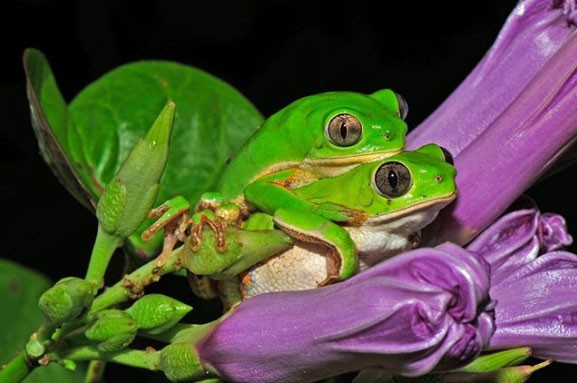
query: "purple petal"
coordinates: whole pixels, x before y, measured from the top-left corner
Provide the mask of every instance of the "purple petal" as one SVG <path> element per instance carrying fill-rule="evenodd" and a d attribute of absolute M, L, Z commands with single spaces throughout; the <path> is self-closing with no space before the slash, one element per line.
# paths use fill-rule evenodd
<path fill-rule="evenodd" d="M 550 252 L 564 248 L 572 244 L 573 240 L 571 235 L 568 233 L 565 219 L 559 215 L 551 213 L 543 213 L 540 220 L 538 233 L 543 253 L 544 252 Z"/>
<path fill-rule="evenodd" d="M 558 215 L 550 213 L 542 214 L 533 202 L 529 208 L 514 211 L 507 214 L 496 221 L 467 246 L 467 250 L 475 252 L 486 260 L 492 266 L 491 278 L 492 284 L 498 284 L 506 276 L 536 259 L 538 255 L 570 245 L 572 240 L 571 236 L 568 234 L 564 218 Z"/>
<path fill-rule="evenodd" d="M 530 0 L 519 2 L 506 21 L 495 42 L 483 59 L 469 75 L 441 106 L 408 135 L 408 147 L 413 149 L 431 142 L 435 142 L 444 147 L 455 156 L 466 147 L 503 113 L 509 105 L 521 92 L 548 60 L 565 42 L 575 29 L 575 11 L 568 8 L 568 2 L 558 2 L 554 4 L 548 0 Z"/>
<path fill-rule="evenodd" d="M 494 223 L 467 246 L 467 250 L 475 252 L 484 258 L 491 265 L 492 273 L 492 282 L 496 283 L 511 272 L 528 263 L 535 259 L 539 253 L 540 245 L 538 238 L 536 234 L 538 230 L 540 213 L 537 208 L 517 210 L 502 217 Z"/>
<path fill-rule="evenodd" d="M 493 331 L 492 306 L 488 296 L 488 265 L 477 256 L 453 245 L 444 245 L 434 249 L 419 249 L 382 263 L 342 283 L 313 290 L 264 294 L 249 299 L 241 304 L 198 344 L 198 351 L 204 365 L 226 379 L 237 382 L 309 382 L 346 372 L 369 368 L 383 369 L 392 373 L 412 376 L 421 375 L 433 370 L 450 369 L 464 364 L 474 358 L 487 343 Z"/>
<path fill-rule="evenodd" d="M 545 359 L 554 359 L 561 362 L 577 363 L 577 255 L 565 252 L 556 252 L 543 255 L 510 275 L 491 288 L 491 296 L 498 301 L 496 308 L 496 319 L 497 329 L 491 341 L 490 348 L 495 349 L 529 346 L 533 349 L 533 356 Z"/>

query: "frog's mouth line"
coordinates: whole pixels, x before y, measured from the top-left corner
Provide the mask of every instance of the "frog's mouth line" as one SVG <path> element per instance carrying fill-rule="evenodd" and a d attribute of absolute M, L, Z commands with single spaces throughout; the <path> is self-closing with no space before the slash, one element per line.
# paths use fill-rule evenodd
<path fill-rule="evenodd" d="M 386 213 L 369 218 L 365 223 L 371 225 L 379 225 L 388 223 L 413 214 L 419 211 L 424 211 L 427 207 L 436 206 L 436 209 L 431 210 L 431 214 L 435 214 L 455 199 L 457 195 L 456 191 L 451 194 L 413 205 L 407 208 L 392 214 Z"/>
<path fill-rule="evenodd" d="M 307 159 L 303 162 L 310 166 L 340 167 L 349 165 L 357 165 L 368 162 L 372 162 L 387 158 L 392 156 L 401 152 L 401 150 L 397 150 L 393 151 L 384 151 L 364 153 L 356 155 L 351 155 L 339 157 L 323 158 L 317 158 Z"/>

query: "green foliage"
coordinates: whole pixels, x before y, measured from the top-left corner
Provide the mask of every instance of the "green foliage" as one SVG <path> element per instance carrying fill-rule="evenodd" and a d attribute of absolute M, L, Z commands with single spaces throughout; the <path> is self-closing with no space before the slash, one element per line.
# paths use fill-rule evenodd
<path fill-rule="evenodd" d="M 59 90 L 48 61 L 40 51 L 28 48 L 24 56 L 24 66 L 26 70 L 28 95 L 32 111 L 32 120 L 42 155 L 60 181 L 74 197 L 93 210 L 104 188 L 110 181 L 138 139 L 143 137 L 155 120 L 159 112 L 168 101 L 173 101 L 177 106 L 168 160 L 156 200 L 157 205 L 176 195 L 182 195 L 194 204 L 203 192 L 210 190 L 216 183 L 227 161 L 259 126 L 264 118 L 247 99 L 227 83 L 199 69 L 177 63 L 164 61 L 142 61 L 126 64 L 107 73 L 85 88 L 67 105 Z M 149 253 L 154 250 L 144 248 L 137 235 L 130 239 L 137 252 Z"/>
<path fill-rule="evenodd" d="M 6 363 L 15 356 L 18 351 L 22 350 L 31 334 L 36 331 L 42 322 L 43 316 L 37 305 L 38 300 L 44 291 L 52 285 L 45 277 L 26 268 L 9 261 L 0 259 L 0 313 L 3 313 L 1 322 L 3 327 L 0 336 L 0 365 Z M 37 369 L 26 379 L 24 383 L 60 382 L 64 383 L 83 382 L 83 367 L 79 365 L 76 371 L 72 372 L 66 370 L 58 364 L 51 364 L 47 367 Z"/>

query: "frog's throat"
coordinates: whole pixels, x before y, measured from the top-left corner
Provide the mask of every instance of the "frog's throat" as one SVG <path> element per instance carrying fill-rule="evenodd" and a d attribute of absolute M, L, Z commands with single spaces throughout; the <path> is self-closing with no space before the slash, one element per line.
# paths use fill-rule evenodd
<path fill-rule="evenodd" d="M 342 167 L 358 165 L 363 163 L 372 162 L 387 158 L 397 154 L 401 152 L 401 150 L 392 150 L 388 151 L 378 151 L 363 153 L 355 155 L 349 155 L 338 157 L 310 158 L 304 159 L 303 164 L 311 167 L 315 166 L 330 167 Z"/>
<path fill-rule="evenodd" d="M 436 213 L 454 200 L 457 195 L 456 191 L 453 193 L 424 201 L 421 203 L 414 204 L 401 210 L 390 213 L 385 213 L 368 218 L 363 225 L 380 225 L 385 224 L 416 213 L 421 211 L 430 210 L 432 214 Z"/>

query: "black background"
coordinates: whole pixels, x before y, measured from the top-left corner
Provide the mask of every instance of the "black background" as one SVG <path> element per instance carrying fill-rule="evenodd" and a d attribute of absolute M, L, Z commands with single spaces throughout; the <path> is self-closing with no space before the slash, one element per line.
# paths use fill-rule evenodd
<path fill-rule="evenodd" d="M 42 161 L 30 124 L 21 59 L 25 47 L 37 47 L 46 54 L 65 98 L 69 100 L 86 85 L 116 66 L 139 59 L 167 59 L 198 67 L 223 79 L 239 90 L 267 116 L 295 99 L 313 93 L 331 90 L 370 92 L 386 87 L 394 88 L 408 100 L 410 107 L 408 123 L 414 127 L 435 109 L 470 71 L 490 46 L 516 1 L 510 0 L 474 2 L 380 2 L 335 0 L 331 1 L 284 0 L 254 1 L 247 0 L 225 1 L 148 0 L 138 1 L 3 0 L 1 5 L 0 42 L 2 70 L 0 74 L 0 155 L 2 211 L 5 224 L 2 257 L 13 259 L 56 279 L 71 275 L 83 275 L 97 224 L 94 217 L 69 196 Z M 577 219 L 569 180 L 577 174 L 573 166 L 529 190 L 528 194 L 537 200 L 542 210 L 564 214 L 573 233 L 577 227 Z M 531 381 L 553 381 L 558 374 L 560 382 L 574 382 L 577 368 L 559 363 L 534 375 Z M 158 381 L 161 376 L 110 365 L 107 376 L 110 383 L 127 374 L 141 381 Z M 185 301 L 189 295 L 184 284 L 177 289 Z M 182 283 L 170 280 L 163 285 Z"/>

